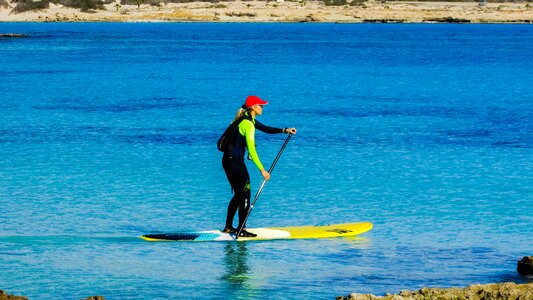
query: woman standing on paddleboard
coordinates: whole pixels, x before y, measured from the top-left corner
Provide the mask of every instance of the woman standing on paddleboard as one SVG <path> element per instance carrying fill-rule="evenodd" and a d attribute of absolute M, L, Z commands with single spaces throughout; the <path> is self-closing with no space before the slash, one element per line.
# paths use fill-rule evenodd
<path fill-rule="evenodd" d="M 239 211 L 239 228 L 244 228 L 239 235 L 245 237 L 255 237 L 256 235 L 245 230 L 243 223 L 246 217 L 250 204 L 250 179 L 248 171 L 244 161 L 245 154 L 245 150 L 248 149 L 248 155 L 260 171 L 265 180 L 270 180 L 270 175 L 264 168 L 256 151 L 255 144 L 255 129 L 271 134 L 280 133 L 296 133 L 296 128 L 277 128 L 266 126 L 255 119 L 257 116 L 262 114 L 264 105 L 269 103 L 256 96 L 248 96 L 244 104 L 239 110 L 232 124 L 237 126 L 230 126 L 222 138 L 226 139 L 227 146 L 221 146 L 221 141 L 219 141 L 219 147 L 224 153 L 222 160 L 223 167 L 234 194 L 228 206 L 226 224 L 222 232 L 231 233 L 237 233 L 237 229 L 233 227 L 233 219 L 238 209 Z"/>

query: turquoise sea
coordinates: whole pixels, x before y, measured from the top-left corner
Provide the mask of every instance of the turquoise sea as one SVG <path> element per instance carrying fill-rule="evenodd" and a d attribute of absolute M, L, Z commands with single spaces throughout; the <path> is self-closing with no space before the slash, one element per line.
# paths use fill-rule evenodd
<path fill-rule="evenodd" d="M 533 280 L 516 275 L 516 261 L 533 253 L 533 25 L 360 24 L 218 24 L 0 23 L 0 33 L 26 33 L 30 37 L 0 40 L 0 289 L 35 299 L 81 299 L 95 294 L 111 299 L 329 299 L 354 292 L 380 294 L 424 287 L 444 287 L 508 281 L 520 283 Z M 222 229 L 230 193 L 215 142 L 247 95 L 256 94 L 270 101 L 259 120 L 268 125 L 299 129 L 282 155 L 249 220 L 248 227 L 272 227 L 373 221 L 374 229 L 356 238 L 225 243 L 147 243 L 138 238 L 143 233 Z M 273 160 L 286 136 L 257 134 L 257 149 L 266 167 Z M 249 163 L 254 192 L 261 182 L 260 173 Z"/>

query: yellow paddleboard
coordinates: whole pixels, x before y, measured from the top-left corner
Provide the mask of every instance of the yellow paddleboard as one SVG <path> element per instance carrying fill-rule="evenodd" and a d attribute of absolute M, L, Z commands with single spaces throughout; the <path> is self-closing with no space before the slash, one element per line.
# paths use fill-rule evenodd
<path fill-rule="evenodd" d="M 267 228 L 246 228 L 247 231 L 257 234 L 257 237 L 240 237 L 236 239 L 235 234 L 225 233 L 218 230 L 175 233 L 149 234 L 141 236 L 144 240 L 151 241 L 231 241 L 236 240 L 240 241 L 261 240 L 288 239 L 301 239 L 324 238 L 345 237 L 354 236 L 368 231 L 373 227 L 372 223 L 366 222 L 360 222 L 356 223 L 349 223 L 320 226 L 301 226 L 289 227 Z"/>

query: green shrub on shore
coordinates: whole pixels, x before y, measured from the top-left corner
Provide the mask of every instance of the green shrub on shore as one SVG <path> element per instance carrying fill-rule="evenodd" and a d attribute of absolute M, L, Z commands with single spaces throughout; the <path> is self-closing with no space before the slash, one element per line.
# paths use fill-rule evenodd
<path fill-rule="evenodd" d="M 124 0 L 121 0 L 121 4 L 132 4 L 136 5 L 138 10 L 140 10 L 140 7 L 143 3 L 144 5 L 145 0 L 132 0 L 128 1 Z M 158 3 L 152 2 L 148 3 L 152 6 L 154 6 L 158 5 Z"/>
<path fill-rule="evenodd" d="M 328 6 L 343 6 L 348 4 L 347 0 L 324 0 L 325 5 Z"/>
<path fill-rule="evenodd" d="M 364 6 L 366 1 L 367 0 L 353 0 L 348 4 L 351 6 Z"/>
<path fill-rule="evenodd" d="M 48 9 L 50 4 L 49 0 L 34 1 L 32 0 L 18 0 L 17 2 L 16 0 L 16 5 L 13 10 L 14 13 L 20 13 L 33 10 Z"/>
<path fill-rule="evenodd" d="M 92 10 L 104 9 L 104 2 L 101 0 L 52 0 L 53 3 L 63 5 L 67 7 L 77 8 L 81 10 L 82 12 L 86 12 Z"/>
<path fill-rule="evenodd" d="M 44 9 L 48 9 L 50 6 L 50 2 L 68 7 L 77 8 L 84 12 L 91 10 L 104 9 L 104 2 L 101 0 L 42 0 L 38 1 L 30 0 L 16 0 L 16 5 L 12 12 L 16 13 L 20 13 L 28 11 Z"/>

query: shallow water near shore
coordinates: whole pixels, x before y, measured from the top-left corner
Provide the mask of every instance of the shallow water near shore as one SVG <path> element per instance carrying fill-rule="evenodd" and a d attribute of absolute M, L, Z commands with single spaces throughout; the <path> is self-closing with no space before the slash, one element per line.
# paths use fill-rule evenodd
<path fill-rule="evenodd" d="M 2 207 L 0 222 L 0 289 L 37 299 L 79 299 L 96 294 L 111 299 L 241 299 L 332 298 L 352 292 L 381 294 L 426 286 L 443 287 L 506 281 L 525 282 L 515 271 L 517 260 L 533 251 L 533 154 L 533 26 L 523 25 L 341 24 L 134 24 L 0 23 L 0 31 L 28 34 L 30 38 L 0 39 L 0 199 Z M 268 125 L 299 128 L 281 157 L 250 218 L 248 227 L 272 227 L 373 221 L 374 229 L 356 238 L 225 243 L 147 243 L 137 237 L 144 233 L 223 228 L 230 191 L 214 144 L 248 94 L 256 94 L 270 100 L 259 120 Z M 269 166 L 286 136 L 257 133 L 257 146 L 264 165 Z M 262 181 L 253 165 L 249 164 L 254 191 Z"/>

